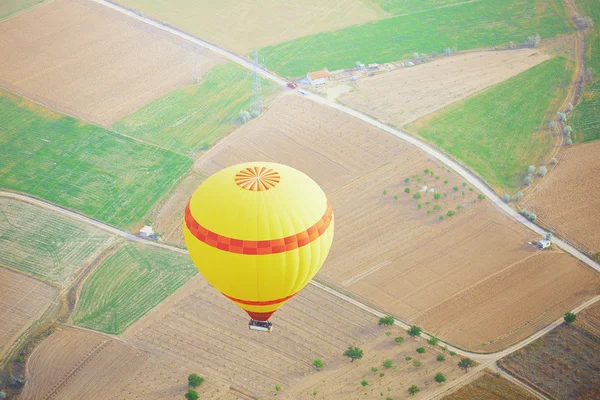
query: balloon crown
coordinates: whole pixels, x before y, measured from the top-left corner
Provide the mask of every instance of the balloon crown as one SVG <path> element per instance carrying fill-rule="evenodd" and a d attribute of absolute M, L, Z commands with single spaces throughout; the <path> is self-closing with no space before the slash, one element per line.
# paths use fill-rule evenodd
<path fill-rule="evenodd" d="M 262 167 L 248 167 L 237 173 L 234 178 L 237 185 L 244 189 L 251 191 L 259 191 L 268 190 L 276 186 L 280 181 L 280 176 L 278 172 L 270 168 Z"/>

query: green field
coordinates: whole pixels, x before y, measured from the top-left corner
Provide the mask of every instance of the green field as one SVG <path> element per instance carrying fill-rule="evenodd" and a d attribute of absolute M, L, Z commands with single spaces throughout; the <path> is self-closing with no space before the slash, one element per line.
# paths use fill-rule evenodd
<path fill-rule="evenodd" d="M 117 132 L 122 133 L 182 154 L 190 155 L 202 148 L 209 146 L 219 137 L 232 131 L 241 111 L 249 108 L 251 100 L 253 72 L 230 63 L 216 66 L 203 76 L 204 81 L 198 84 L 177 89 L 147 105 L 116 123 L 112 128 Z M 264 97 L 274 90 L 274 85 L 269 81 L 263 81 L 262 89 Z"/>
<path fill-rule="evenodd" d="M 464 0 L 373 0 L 373 2 L 380 6 L 384 10 L 390 13 L 399 15 L 415 13 L 427 11 L 435 9 L 449 7 L 462 4 L 466 1 Z M 474 0 L 478 2 L 482 0 Z"/>
<path fill-rule="evenodd" d="M 2 0 L 0 3 L 0 20 L 4 19 L 8 17 L 13 14 L 17 13 L 35 5 L 40 4 L 49 0 Z"/>
<path fill-rule="evenodd" d="M 576 0 L 576 3 L 582 15 L 591 17 L 594 22 L 593 28 L 588 28 L 586 36 L 586 46 L 585 67 L 594 69 L 593 82 L 587 85 L 583 92 L 582 98 L 569 121 L 574 130 L 574 137 L 576 142 L 596 140 L 600 138 L 600 2 L 597 0 Z"/>
<path fill-rule="evenodd" d="M 545 38 L 573 31 L 560 0 L 521 0 L 517 1 L 495 0 L 483 0 L 429 11 L 400 16 L 335 31 L 316 34 L 261 49 L 260 53 L 264 58 L 267 67 L 283 76 L 291 77 L 304 76 L 306 72 L 326 67 L 330 70 L 355 67 L 355 61 L 383 63 L 410 57 L 415 53 L 440 53 L 449 47 L 462 50 L 506 44 L 512 41 L 519 43 L 528 40 L 528 36 L 538 33 Z"/>
<path fill-rule="evenodd" d="M 72 219 L 42 208 L 16 200 L 0 197 L 0 264 L 16 269 L 54 283 L 64 284 L 70 279 L 74 272 L 88 262 L 104 248 L 109 244 L 110 235 L 96 228 L 89 227 Z"/>
<path fill-rule="evenodd" d="M 124 228 L 142 220 L 151 208 L 177 181 L 192 166 L 192 161 L 180 155 L 148 145 L 67 116 L 57 114 L 24 99 L 0 90 L 0 187 L 29 194 L 82 213 L 104 222 Z"/>
<path fill-rule="evenodd" d="M 475 171 L 493 187 L 500 187 L 511 191 L 519 187 L 529 165 L 538 163 L 548 152 L 551 146 L 551 139 L 547 134 L 540 131 L 555 114 L 557 105 L 565 98 L 572 75 L 566 60 L 559 58 L 554 58 L 536 66 L 514 77 L 464 101 L 450 106 L 404 127 L 409 131 L 422 137 L 459 159 Z"/>
<path fill-rule="evenodd" d="M 123 247 L 105 260 L 84 283 L 75 313 L 72 318 L 76 325 L 113 334 L 123 333 L 128 327 L 173 293 L 197 273 L 188 256 L 176 254 L 169 251 L 157 249 L 146 246 L 129 244 Z"/>

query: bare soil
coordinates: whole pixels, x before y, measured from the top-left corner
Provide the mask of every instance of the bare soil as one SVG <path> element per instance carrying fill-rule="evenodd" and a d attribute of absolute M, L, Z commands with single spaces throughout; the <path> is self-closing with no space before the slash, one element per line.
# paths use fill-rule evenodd
<path fill-rule="evenodd" d="M 393 125 L 401 126 L 440 109 L 456 101 L 467 98 L 475 93 L 520 73 L 548 59 L 548 55 L 535 49 L 519 49 L 519 50 L 475 52 L 440 58 L 434 61 L 385 73 L 380 74 L 357 81 L 355 90 L 343 95 L 339 98 L 341 102 Z"/>
<path fill-rule="evenodd" d="M 443 400 L 534 400 L 538 398 L 506 379 L 501 377 L 497 377 L 486 371 L 479 377 L 469 384 L 449 395 L 444 397 Z"/>
<path fill-rule="evenodd" d="M 0 319 L 1 323 L 0 336 L 0 362 L 5 355 L 5 353 L 19 336 L 35 321 L 39 319 L 48 308 L 55 297 L 57 293 L 56 289 L 50 285 L 38 280 L 0 266 Z"/>
<path fill-rule="evenodd" d="M 600 159 L 598 155 L 600 151 L 600 141 L 596 141 L 577 145 L 565 149 L 561 154 L 558 164 L 552 168 L 542 182 L 536 186 L 532 193 L 524 199 L 524 207 L 534 212 L 541 223 L 553 230 L 557 235 L 564 237 L 589 254 L 594 256 L 600 252 L 600 195 Z"/>
<path fill-rule="evenodd" d="M 206 50 L 185 44 L 174 36 L 126 17 L 120 13 L 90 1 L 80 0 L 56 0 L 30 10 L 0 23 L 0 55 L 0 86 L 62 112 L 106 126 L 132 112 L 176 87 L 193 81 L 194 63 L 198 64 L 203 73 L 223 60 Z"/>

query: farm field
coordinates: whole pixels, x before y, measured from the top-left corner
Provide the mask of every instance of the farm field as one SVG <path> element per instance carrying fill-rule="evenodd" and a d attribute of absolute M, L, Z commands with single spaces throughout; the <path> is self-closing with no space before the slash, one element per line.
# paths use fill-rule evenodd
<path fill-rule="evenodd" d="M 304 171 L 320 184 L 332 202 L 336 218 L 336 238 L 327 261 L 317 276 L 321 280 L 351 291 L 404 320 L 421 324 L 424 329 L 458 346 L 482 352 L 498 351 L 530 335 L 534 330 L 559 318 L 564 311 L 597 294 L 599 277 L 571 258 L 559 252 L 541 253 L 526 242 L 539 239 L 520 225 L 499 213 L 488 200 L 479 200 L 477 193 L 457 177 L 402 141 L 336 111 L 290 95 L 282 97 L 260 118 L 239 129 L 201 157 L 195 164 L 204 174 L 211 174 L 226 166 L 254 159 L 285 163 Z M 529 302 L 516 316 L 506 301 L 508 295 Z M 532 273 L 544 276 L 532 289 L 523 290 L 522 285 Z M 436 193 L 421 191 L 423 185 Z M 467 330 L 456 329 L 462 325 L 472 327 Z"/>
<path fill-rule="evenodd" d="M 416 13 L 433 10 L 435 9 L 448 7 L 459 6 L 465 1 L 463 0 L 431 0 L 417 1 L 395 0 L 374 0 L 373 2 L 379 5 L 384 10 L 389 13 L 402 15 Z"/>
<path fill-rule="evenodd" d="M 366 63 L 384 63 L 413 57 L 413 53 L 443 53 L 445 49 L 456 47 L 460 50 L 483 48 L 527 41 L 528 37 L 537 33 L 543 38 L 549 38 L 572 31 L 561 0 L 525 0 L 517 2 L 510 2 L 495 0 L 485 0 L 474 2 L 463 2 L 459 5 L 385 19 L 378 21 L 349 27 L 331 32 L 318 33 L 264 48 L 258 52 L 264 57 L 266 67 L 282 76 L 293 77 L 303 76 L 309 71 L 321 69 L 325 66 L 331 71 L 343 68 L 354 68 L 357 60 Z"/>
<path fill-rule="evenodd" d="M 119 334 L 174 292 L 198 272 L 186 255 L 176 254 L 169 251 L 136 244 L 127 244 L 105 259 L 84 282 L 72 320 L 76 325 L 113 334 Z"/>
<path fill-rule="evenodd" d="M 497 377 L 486 371 L 479 377 L 472 382 L 453 393 L 444 397 L 443 400 L 530 400 L 534 400 L 538 398 L 506 379 L 501 377 Z"/>
<path fill-rule="evenodd" d="M 451 57 L 445 57 L 432 62 L 360 79 L 356 85 L 356 90 L 343 95 L 339 98 L 340 102 L 371 115 L 384 122 L 397 126 L 402 126 L 452 103 L 466 98 L 488 87 L 503 81 L 548 59 L 547 55 L 534 49 L 518 49 L 520 50 L 478 52 L 462 54 Z"/>
<path fill-rule="evenodd" d="M 523 206 L 529 210 L 536 213 L 539 221 L 559 235 L 566 238 L 593 256 L 600 252 L 600 233 L 597 228 L 600 224 L 600 200 L 597 195 L 600 191 L 600 160 L 598 156 L 600 149 L 600 141 L 580 144 L 564 149 L 558 163 L 544 179 L 541 183 L 536 186 L 531 194 L 524 199 Z"/>
<path fill-rule="evenodd" d="M 498 191 L 505 190 L 512 194 L 519 188 L 530 164 L 535 165 L 550 151 L 552 140 L 549 132 L 544 129 L 551 118 L 555 116 L 560 103 L 565 97 L 572 73 L 565 59 L 555 57 L 477 95 L 414 122 L 405 127 L 408 131 L 424 138 L 452 155 L 474 170 Z"/>
<path fill-rule="evenodd" d="M 0 139 L 0 188 L 26 193 L 82 213 L 106 223 L 127 229 L 140 222 L 150 209 L 177 181 L 191 167 L 191 160 L 175 153 L 154 147 L 114 133 L 97 126 L 84 123 L 71 117 L 57 114 L 30 101 L 0 89 L 0 119 L 2 123 Z"/>
<path fill-rule="evenodd" d="M 44 0 L 3 0 L 0 6 L 0 20 L 6 19 L 12 15 L 25 10 L 33 6 L 44 2 Z"/>
<path fill-rule="evenodd" d="M 577 321 L 571 325 L 564 324 L 553 330 L 522 349 L 500 360 L 499 365 L 520 380 L 535 388 L 552 399 L 565 399 L 569 398 L 584 399 L 597 399 L 600 395 L 600 337 L 585 329 Z"/>
<path fill-rule="evenodd" d="M 0 265 L 0 282 L 2 282 L 2 290 L 0 290 L 0 318 L 2 321 L 2 329 L 0 329 L 0 360 L 4 359 L 5 353 L 8 349 L 19 336 L 25 330 L 34 322 L 41 317 L 48 308 L 56 295 L 56 289 L 45 283 L 11 270 L 4 268 Z"/>
<path fill-rule="evenodd" d="M 233 130 L 238 119 L 240 111 L 249 109 L 251 102 L 253 72 L 231 63 L 217 66 L 204 75 L 202 83 L 179 88 L 154 101 L 116 123 L 112 128 L 118 132 L 184 155 L 189 155 L 211 146 L 215 140 Z M 267 96 L 275 90 L 275 85 L 268 81 L 262 80 L 262 88 L 263 96 Z"/>
<path fill-rule="evenodd" d="M 89 227 L 57 213 L 13 199 L 5 198 L 0 196 L 0 264 L 66 287 L 74 273 L 96 257 L 113 242 L 113 238 L 108 234 L 95 228 Z"/>
<path fill-rule="evenodd" d="M 274 332 L 269 336 L 246 329 L 247 316 L 207 284 L 199 275 L 127 331 L 123 337 L 141 349 L 186 365 L 206 378 L 206 382 L 219 382 L 260 398 L 317 399 L 364 397 L 365 393 L 385 392 L 394 398 L 408 398 L 407 387 L 414 383 L 421 387 L 420 398 L 439 384 L 432 381 L 436 372 L 443 372 L 449 381 L 465 373 L 456 366 L 455 358 L 448 355 L 446 362 L 438 362 L 435 358 L 442 349 L 429 347 L 423 339 L 411 339 L 401 330 L 377 327 L 377 318 L 310 285 L 286 304 L 273 318 Z M 127 398 L 147 397 L 153 393 L 160 393 L 176 383 L 172 380 L 144 379 L 160 386 L 151 388 L 141 388 L 130 385 L 121 395 Z M 364 351 L 364 358 L 351 363 L 341 355 L 349 345 L 359 345 Z M 312 367 L 314 358 L 321 358 L 325 364 L 321 372 Z M 384 359 L 392 359 L 397 368 L 385 369 L 380 365 Z M 407 337 L 402 345 L 395 343 L 394 338 L 401 335 Z M 417 354 L 415 349 L 421 346 L 428 347 L 425 354 Z M 369 386 L 363 389 L 360 383 L 364 375 L 369 382 Z M 412 363 L 417 359 L 423 366 L 416 368 Z M 376 374 L 371 371 L 370 367 L 378 367 L 380 371 Z M 409 363 L 404 358 L 410 354 L 414 360 Z M 276 384 L 282 390 L 278 393 L 275 389 Z"/>
<path fill-rule="evenodd" d="M 167 3 L 159 0 L 117 0 L 116 2 L 160 21 L 164 21 L 209 42 L 246 55 L 253 49 L 275 44 L 319 32 L 339 29 L 344 27 L 376 20 L 387 15 L 384 11 L 370 2 L 362 0 L 344 0 L 328 3 L 317 0 L 305 0 L 291 3 L 272 0 L 263 1 L 259 6 L 240 0 L 226 0 L 216 3 L 211 1 L 172 0 Z"/>
<path fill-rule="evenodd" d="M 42 342 L 34 351 L 28 361 L 26 383 L 20 398 L 24 400 L 57 399 L 80 399 L 94 397 L 101 395 L 103 399 L 107 399 L 119 389 L 119 383 L 132 378 L 140 369 L 146 366 L 148 354 L 118 340 L 86 331 L 70 328 L 63 328 L 54 333 Z"/>
<path fill-rule="evenodd" d="M 594 335 L 600 337 L 600 302 L 585 309 L 578 313 L 577 318 L 577 325 L 582 327 L 590 332 Z"/>
<path fill-rule="evenodd" d="M 0 86 L 67 114 L 106 126 L 177 87 L 193 81 L 194 63 L 198 64 L 204 73 L 222 59 L 205 50 L 185 44 L 174 36 L 127 17 L 102 5 L 83 0 L 55 0 L 7 20 L 0 22 L 0 36 L 4 39 L 0 43 Z"/>

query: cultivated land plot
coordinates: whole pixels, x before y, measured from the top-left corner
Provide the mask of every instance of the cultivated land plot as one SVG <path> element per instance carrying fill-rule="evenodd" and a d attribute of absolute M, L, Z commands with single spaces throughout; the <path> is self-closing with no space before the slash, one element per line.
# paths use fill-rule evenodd
<path fill-rule="evenodd" d="M 175 153 L 154 147 L 114 133 L 97 126 L 83 123 L 73 118 L 54 113 L 25 99 L 0 90 L 0 160 L 0 188 L 21 192 L 45 199 L 58 205 L 77 211 L 104 222 L 126 229 L 141 221 L 151 208 L 177 181 L 191 167 L 191 160 Z"/>
<path fill-rule="evenodd" d="M 440 59 L 410 68 L 405 68 L 359 80 L 356 86 L 357 90 L 343 95 L 339 98 L 341 102 L 375 117 L 385 122 L 398 126 L 404 125 L 456 101 L 466 98 L 479 91 L 526 70 L 548 59 L 547 55 L 534 49 L 519 49 L 521 50 L 480 52 L 470 53 Z"/>
<path fill-rule="evenodd" d="M 76 310 L 72 318 L 74 323 L 80 326 L 114 334 L 119 334 L 174 292 L 197 273 L 188 256 L 146 246 L 133 244 L 127 244 L 105 259 L 86 280 L 81 290 Z"/>
<path fill-rule="evenodd" d="M 280 99 L 262 116 L 232 134 L 200 158 L 196 164 L 205 174 L 211 174 L 227 166 L 256 159 L 288 164 L 305 172 L 320 184 L 332 202 L 336 218 L 336 237 L 330 254 L 317 278 L 351 291 L 404 320 L 421 324 L 424 329 L 455 345 L 479 351 L 496 351 L 527 337 L 536 329 L 559 318 L 564 307 L 573 307 L 592 297 L 599 291 L 598 276 L 571 258 L 559 252 L 541 253 L 526 242 L 538 238 L 516 222 L 502 215 L 486 200 L 481 201 L 460 179 L 403 142 L 339 112 L 290 95 Z M 511 296 L 527 301 L 516 315 L 505 300 Z M 433 193 L 419 192 L 422 186 L 435 189 L 441 198 L 436 200 Z M 540 274 L 545 278 L 536 282 L 535 274 Z M 536 283 L 523 289 L 530 279 Z M 461 331 L 460 325 L 472 327 Z M 420 200 L 412 197 L 421 193 Z"/>
<path fill-rule="evenodd" d="M 417 1 L 395 0 L 373 0 L 374 3 L 378 4 L 381 8 L 390 13 L 403 15 L 408 14 L 416 13 L 447 7 L 457 6 L 462 4 L 465 0 L 427 0 Z"/>
<path fill-rule="evenodd" d="M 545 39 L 573 31 L 564 10 L 564 6 L 560 0 L 526 0 L 520 1 L 484 0 L 473 2 L 464 1 L 452 7 L 441 8 L 399 16 L 329 32 L 319 33 L 264 48 L 258 52 L 264 57 L 266 67 L 284 76 L 303 76 L 309 71 L 317 70 L 327 66 L 330 71 L 343 68 L 354 68 L 357 60 L 367 63 L 384 63 L 412 57 L 414 53 L 443 53 L 445 49 L 457 47 L 462 50 L 503 45 L 511 42 L 520 43 L 528 40 L 528 36 L 538 33 Z M 425 3 L 414 1 L 408 3 Z"/>
<path fill-rule="evenodd" d="M 564 150 L 558 163 L 534 190 L 531 195 L 525 198 L 524 207 L 536 213 L 539 220 L 546 226 L 575 244 L 589 254 L 594 255 L 600 252 L 600 233 L 597 228 L 600 224 L 600 199 L 598 195 L 600 191 L 600 159 L 598 155 L 600 151 L 600 141 L 575 145 Z"/>
<path fill-rule="evenodd" d="M 0 52 L 3 56 L 0 60 L 0 85 L 27 97 L 63 112 L 106 126 L 184 83 L 192 82 L 195 62 L 205 72 L 221 60 L 210 52 L 184 44 L 174 36 L 136 21 L 102 5 L 83 0 L 56 0 L 0 23 Z"/>
<path fill-rule="evenodd" d="M 405 334 L 393 328 L 379 328 L 373 316 L 310 285 L 291 300 L 273 317 L 274 333 L 267 335 L 248 330 L 246 326 L 247 316 L 212 288 L 199 276 L 129 329 L 124 335 L 127 340 L 142 349 L 184 365 L 205 377 L 206 381 L 239 388 L 245 392 L 261 398 L 318 399 L 341 398 L 355 398 L 358 392 L 361 398 L 373 388 L 378 393 L 390 387 L 393 398 L 408 398 L 407 382 L 421 386 L 423 396 L 427 393 L 425 381 L 432 383 L 434 374 L 441 371 L 450 380 L 463 374 L 455 365 L 454 358 L 447 356 L 447 362 L 435 361 L 439 349 L 428 347 L 425 354 L 419 355 L 414 349 L 426 345 L 424 340 L 407 338 L 401 346 L 394 342 L 394 337 Z M 182 378 L 177 376 L 164 379 L 144 379 L 152 384 L 148 387 L 128 386 L 122 396 L 127 398 L 144 397 L 167 391 Z M 364 349 L 364 358 L 353 363 L 341 356 L 348 345 L 357 345 Z M 316 358 L 321 358 L 326 366 L 318 373 L 311 363 Z M 386 370 L 380 365 L 384 359 L 392 359 L 397 368 Z M 404 359 L 407 354 L 424 364 L 418 369 Z M 360 381 L 366 374 L 371 385 L 366 389 L 361 389 Z M 386 375 L 382 377 L 371 372 L 370 367 L 377 367 Z M 278 394 L 275 390 L 276 384 L 283 389 Z M 393 334 L 389 336 L 383 334 L 386 330 Z"/>
<path fill-rule="evenodd" d="M 486 371 L 482 375 L 472 382 L 453 393 L 443 398 L 443 400 L 532 400 L 538 399 L 522 388 L 502 377 L 497 377 Z"/>
<path fill-rule="evenodd" d="M 596 303 L 596 304 L 585 309 L 577 314 L 577 325 L 584 328 L 596 336 L 600 337 L 600 303 Z"/>
<path fill-rule="evenodd" d="M 520 187 L 528 165 L 536 164 L 550 151 L 552 142 L 551 132 L 544 131 L 549 121 L 556 116 L 556 111 L 566 96 L 572 73 L 565 59 L 554 58 L 532 68 L 477 95 L 414 122 L 406 127 L 408 131 L 424 138 L 452 155 L 474 170 L 498 191 L 504 190 L 515 191 Z"/>
<path fill-rule="evenodd" d="M 86 331 L 69 328 L 64 328 L 51 335 L 39 345 L 28 359 L 27 367 L 26 384 L 20 398 L 29 400 L 54 399 L 70 399 L 99 398 L 108 399 L 125 382 L 129 381 L 141 368 L 145 367 L 148 354 L 118 340 Z"/>
<path fill-rule="evenodd" d="M 23 331 L 28 328 L 31 324 L 41 317 L 43 313 L 47 310 L 56 294 L 56 290 L 52 286 L 40 281 L 0 266 L 0 280 L 1 284 L 0 295 L 0 319 L 2 322 L 2 329 L 0 329 L 0 360 L 2 360 L 7 350 Z"/>
<path fill-rule="evenodd" d="M 0 20 L 7 18 L 12 15 L 16 13 L 21 12 L 37 4 L 43 3 L 45 0 L 3 0 L 0 4 Z"/>
<path fill-rule="evenodd" d="M 373 21 L 385 16 L 385 12 L 369 1 L 357 0 L 344 0 L 333 2 L 323 2 L 319 0 L 307 0 L 291 2 L 283 2 L 275 0 L 265 0 L 257 7 L 255 3 L 239 0 L 222 0 L 217 3 L 207 0 L 172 0 L 168 2 L 157 0 L 117 0 L 116 2 L 125 6 L 142 12 L 150 17 L 166 22 L 207 41 L 246 55 L 253 49 L 278 43 L 319 32 L 335 30 L 348 26 Z"/>
<path fill-rule="evenodd" d="M 522 381 L 533 387 L 553 399 L 596 399 L 600 397 L 600 337 L 582 328 L 577 321 L 574 325 L 563 324 L 522 349 L 509 355 L 498 362 L 500 366 Z"/>
<path fill-rule="evenodd" d="M 76 271 L 92 260 L 113 243 L 109 234 L 81 223 L 52 211 L 16 200 L 0 197 L 0 264 L 13 268 L 60 285 L 67 285 Z"/>
<path fill-rule="evenodd" d="M 221 136 L 232 131 L 239 117 L 240 111 L 249 109 L 251 101 L 253 72 L 233 64 L 229 63 L 217 66 L 204 75 L 202 83 L 177 89 L 147 105 L 116 123 L 113 127 L 115 131 L 181 154 L 193 156 L 198 150 L 207 148 Z M 275 90 L 275 85 L 269 81 L 262 80 L 262 95 L 267 96 Z"/>

